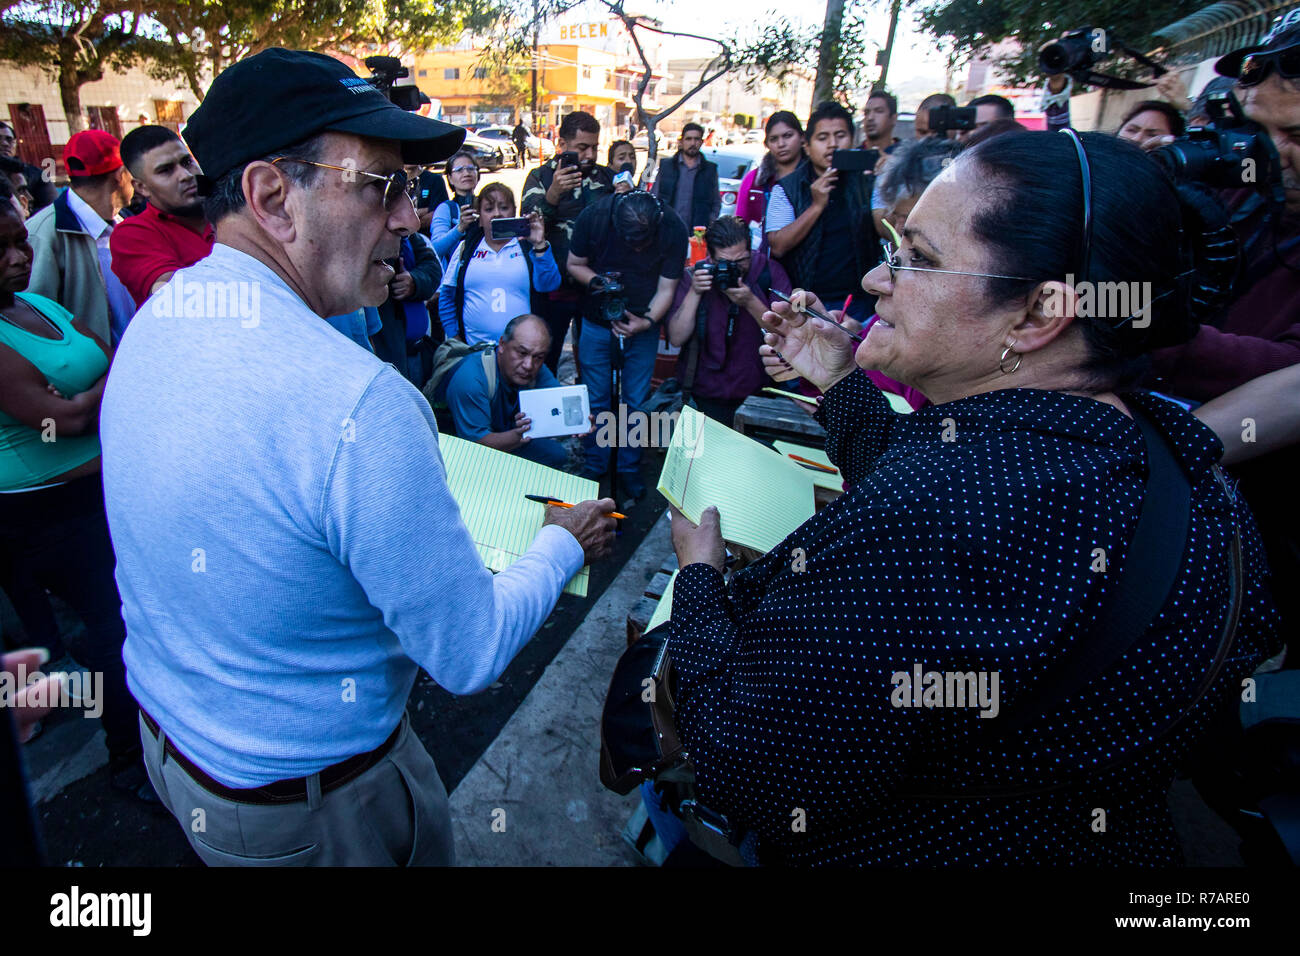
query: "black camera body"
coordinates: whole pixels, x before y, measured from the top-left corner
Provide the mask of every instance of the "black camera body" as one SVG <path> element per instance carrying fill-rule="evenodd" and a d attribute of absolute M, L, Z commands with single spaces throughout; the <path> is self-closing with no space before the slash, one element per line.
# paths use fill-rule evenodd
<path fill-rule="evenodd" d="M 1107 58 L 1111 54 L 1106 39 L 1105 31 L 1085 27 L 1066 33 L 1057 40 L 1043 45 L 1038 52 L 1038 67 L 1044 74 L 1051 75 L 1089 70 L 1100 60 Z"/>
<path fill-rule="evenodd" d="M 976 107 L 939 106 L 930 108 L 928 112 L 928 123 L 931 134 L 942 133 L 957 130 L 961 131 L 974 129 L 976 121 Z"/>
<path fill-rule="evenodd" d="M 1151 152 L 1151 157 L 1163 166 L 1176 182 L 1192 182 L 1216 189 L 1254 188 L 1262 192 L 1281 195 L 1281 163 L 1274 145 L 1268 134 L 1247 118 L 1233 95 L 1229 92 L 1214 94 L 1207 105 L 1215 125 L 1211 127 L 1194 127 L 1187 130 L 1184 136 Z"/>
<path fill-rule="evenodd" d="M 595 308 L 595 314 L 590 317 L 599 324 L 610 325 L 614 322 L 624 320 L 627 307 L 626 289 L 621 280 L 621 273 L 610 272 L 598 274 L 592 279 L 589 288 Z"/>
<path fill-rule="evenodd" d="M 714 288 L 721 290 L 738 288 L 743 280 L 743 275 L 738 264 L 727 260 L 720 260 L 715 262 L 702 262 L 694 266 L 696 270 L 712 276 Z"/>
<path fill-rule="evenodd" d="M 413 84 L 395 85 L 395 80 L 409 77 L 409 70 L 395 57 L 380 55 L 365 57 L 364 64 L 373 72 L 367 81 L 386 96 L 393 103 L 404 110 L 414 112 L 421 107 L 421 91 Z"/>

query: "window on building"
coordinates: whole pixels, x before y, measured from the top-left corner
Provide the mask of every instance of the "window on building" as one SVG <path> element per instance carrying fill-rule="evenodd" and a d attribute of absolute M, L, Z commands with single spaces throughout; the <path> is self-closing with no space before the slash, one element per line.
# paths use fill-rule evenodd
<path fill-rule="evenodd" d="M 100 107 L 92 106 L 87 108 L 88 128 L 105 131 L 120 140 L 122 135 L 117 106 L 108 106 Z"/>
<path fill-rule="evenodd" d="M 487 68 L 479 67 L 474 69 L 474 79 L 479 80 L 483 80 L 487 78 L 488 72 Z"/>
<path fill-rule="evenodd" d="M 584 66 L 582 69 L 582 79 L 586 80 L 590 80 L 592 77 L 592 68 L 589 66 Z"/>
<path fill-rule="evenodd" d="M 428 73 L 428 69 L 419 69 L 418 72 L 418 77 L 427 77 Z"/>
<path fill-rule="evenodd" d="M 183 114 L 183 102 L 154 99 L 154 104 L 158 125 L 169 127 L 174 132 L 179 133 L 180 124 L 184 121 Z"/>
<path fill-rule="evenodd" d="M 459 68 L 444 68 L 444 80 L 458 80 L 460 77 L 460 72 Z"/>

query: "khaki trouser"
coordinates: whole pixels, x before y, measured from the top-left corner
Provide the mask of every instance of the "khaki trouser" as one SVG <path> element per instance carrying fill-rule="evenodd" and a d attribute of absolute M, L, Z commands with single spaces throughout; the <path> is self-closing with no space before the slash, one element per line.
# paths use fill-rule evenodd
<path fill-rule="evenodd" d="M 447 795 L 432 759 L 410 727 L 405 713 L 398 739 L 389 753 L 361 776 L 322 796 L 318 774 L 308 778 L 308 798 L 300 802 L 270 806 L 234 802 L 208 792 L 164 753 L 165 729 L 155 738 L 141 717 L 140 730 L 149 778 L 162 801 L 181 824 L 195 852 L 209 866 L 333 866 L 452 865 L 454 853 Z"/>

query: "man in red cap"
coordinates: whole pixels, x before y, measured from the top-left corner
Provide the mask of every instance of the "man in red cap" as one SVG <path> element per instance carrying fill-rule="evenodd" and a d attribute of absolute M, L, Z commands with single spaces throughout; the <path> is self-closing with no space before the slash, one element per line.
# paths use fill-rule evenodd
<path fill-rule="evenodd" d="M 35 253 L 29 291 L 51 298 L 65 307 L 105 342 L 115 343 L 135 312 L 134 300 L 112 272 L 109 238 L 118 213 L 133 197 L 131 178 L 121 160 L 118 139 L 105 131 L 92 129 L 75 133 L 65 146 L 63 159 L 72 183 L 49 206 L 34 215 L 28 222 L 29 239 Z"/>

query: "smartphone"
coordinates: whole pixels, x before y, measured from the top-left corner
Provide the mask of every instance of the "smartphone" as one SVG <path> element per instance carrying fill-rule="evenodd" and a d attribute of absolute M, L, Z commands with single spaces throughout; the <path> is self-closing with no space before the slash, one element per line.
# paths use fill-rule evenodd
<path fill-rule="evenodd" d="M 874 169 L 880 155 L 879 151 L 874 149 L 865 150 L 861 149 L 843 149 L 834 151 L 831 165 L 836 171 L 868 172 Z"/>
<path fill-rule="evenodd" d="M 975 128 L 976 116 L 976 107 L 958 107 L 942 106 L 929 108 L 929 126 L 931 133 L 942 133 L 951 130 L 971 130 Z"/>
<path fill-rule="evenodd" d="M 528 218 L 497 218 L 490 222 L 491 239 L 500 240 L 512 238 L 525 238 L 530 234 L 531 224 Z"/>
<path fill-rule="evenodd" d="M 580 165 L 579 157 L 576 151 L 567 151 L 560 154 L 558 161 L 558 167 L 562 169 L 569 167 L 576 167 Z"/>

